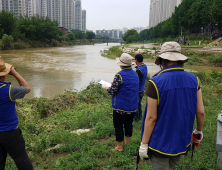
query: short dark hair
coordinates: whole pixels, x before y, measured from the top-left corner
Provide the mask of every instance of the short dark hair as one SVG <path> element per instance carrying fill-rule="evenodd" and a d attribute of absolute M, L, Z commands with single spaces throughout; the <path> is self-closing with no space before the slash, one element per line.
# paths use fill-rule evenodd
<path fill-rule="evenodd" d="M 137 54 L 134 58 L 135 59 L 139 62 L 143 62 L 143 56 L 141 54 Z"/>
<path fill-rule="evenodd" d="M 166 59 L 160 58 L 159 59 L 160 68 L 163 64 L 164 62 L 165 66 L 167 64 L 171 61 Z M 184 64 L 184 62 L 180 60 L 179 61 L 178 59 L 177 64 L 183 66 Z M 162 69 L 162 68 L 161 67 L 161 69 Z"/>

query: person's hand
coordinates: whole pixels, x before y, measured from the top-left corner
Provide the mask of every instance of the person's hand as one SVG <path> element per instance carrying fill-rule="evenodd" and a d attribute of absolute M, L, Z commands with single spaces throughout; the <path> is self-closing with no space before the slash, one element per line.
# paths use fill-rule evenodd
<path fill-rule="evenodd" d="M 198 147 L 199 147 L 199 145 L 202 139 L 203 139 L 203 135 L 202 131 L 198 131 L 196 128 L 193 132 L 192 136 L 193 142 L 194 144 L 195 142 L 195 146 Z"/>
<path fill-rule="evenodd" d="M 148 152 L 148 144 L 143 144 L 142 141 L 140 147 L 139 151 L 139 155 L 142 160 L 147 159 L 149 159 Z"/>
<path fill-rule="evenodd" d="M 10 75 L 14 76 L 16 72 L 15 68 L 12 66 L 10 70 L 9 75 Z"/>
<path fill-rule="evenodd" d="M 107 92 L 108 87 L 104 84 L 102 84 L 102 88 L 104 88 Z"/>

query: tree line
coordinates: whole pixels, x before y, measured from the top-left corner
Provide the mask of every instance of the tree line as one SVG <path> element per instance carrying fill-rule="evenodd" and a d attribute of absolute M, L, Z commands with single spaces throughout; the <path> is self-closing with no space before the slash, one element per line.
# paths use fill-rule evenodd
<path fill-rule="evenodd" d="M 85 32 L 87 33 L 77 30 L 71 30 L 71 32 L 66 35 L 59 29 L 58 28 L 58 22 L 56 21 L 52 21 L 48 18 L 38 16 L 26 17 L 14 17 L 14 15 L 12 12 L 8 12 L 4 10 L 0 12 L 0 40 L 1 38 L 3 42 L 3 49 L 5 48 L 9 48 L 10 44 L 10 42 L 15 42 L 19 40 L 26 41 L 39 41 L 47 43 L 51 42 L 52 40 L 61 42 L 62 41 L 70 41 L 78 39 L 91 39 L 95 38 L 95 34 L 92 32 Z"/>
<path fill-rule="evenodd" d="M 160 23 L 156 26 L 149 29 L 144 30 L 140 32 L 139 36 L 141 41 L 146 40 L 159 38 L 172 37 L 176 37 L 180 35 L 182 30 L 182 32 L 183 36 L 184 34 L 201 33 L 207 26 L 210 30 L 213 26 L 217 25 L 220 30 L 222 26 L 222 0 L 183 0 L 181 4 L 177 7 L 175 7 L 175 11 L 170 18 L 169 18 L 165 21 Z"/>

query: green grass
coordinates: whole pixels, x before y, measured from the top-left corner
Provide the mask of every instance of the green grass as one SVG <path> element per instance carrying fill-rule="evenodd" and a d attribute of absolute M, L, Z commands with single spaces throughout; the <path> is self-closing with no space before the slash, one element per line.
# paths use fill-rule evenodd
<path fill-rule="evenodd" d="M 182 49 L 182 54 L 183 54 L 189 58 L 188 62 L 185 64 L 188 65 L 205 66 L 212 66 L 221 67 L 222 65 L 222 53 L 220 52 L 204 51 L 198 51 L 187 49 L 183 50 Z"/>
<path fill-rule="evenodd" d="M 64 170 L 70 169 L 81 170 L 95 169 L 96 170 L 126 170 L 130 169 L 134 170 L 136 167 L 136 156 L 140 145 L 141 121 L 132 123 L 134 127 L 132 140 L 129 145 L 124 145 L 124 152 L 118 152 L 111 150 L 116 147 L 115 134 L 112 119 L 112 115 L 111 98 L 103 88 L 99 85 L 91 82 L 87 89 L 80 92 L 73 92 L 67 91 L 51 99 L 42 98 L 24 99 L 17 101 L 17 111 L 19 119 L 19 126 L 22 130 L 26 143 L 26 149 L 36 170 L 43 170 L 47 169 Z M 195 149 L 192 170 L 210 170 L 219 169 L 216 164 L 217 160 L 217 152 L 215 151 L 217 122 L 217 114 L 220 112 L 222 104 L 222 90 L 221 77 L 222 73 L 213 70 L 209 73 L 199 72 L 195 73 L 201 81 L 201 88 L 203 92 L 203 98 L 206 115 L 203 132 L 204 136 L 199 148 Z M 185 156 L 174 170 L 183 169 L 183 170 L 190 169 L 190 165 L 191 151 Z M 8 157 L 6 166 L 6 170 L 17 170 L 14 162 Z M 70 132 L 81 128 L 90 128 L 91 132 L 78 135 Z M 141 161 L 139 167 L 142 170 L 147 170 L 151 169 L 149 161 Z M 146 97 L 144 96 L 142 103 L 144 109 L 146 101 Z M 61 147 L 53 148 L 58 145 Z"/>

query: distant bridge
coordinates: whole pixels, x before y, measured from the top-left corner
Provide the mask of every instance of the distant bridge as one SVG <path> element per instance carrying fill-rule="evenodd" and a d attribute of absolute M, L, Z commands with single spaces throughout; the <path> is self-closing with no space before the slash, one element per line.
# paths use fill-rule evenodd
<path fill-rule="evenodd" d="M 85 39 L 83 40 L 74 40 L 74 42 L 78 43 L 76 44 L 80 43 L 79 44 L 85 43 L 89 43 L 94 45 L 96 43 L 107 43 L 108 46 L 108 43 L 115 43 L 126 44 L 126 42 L 121 39 Z"/>

